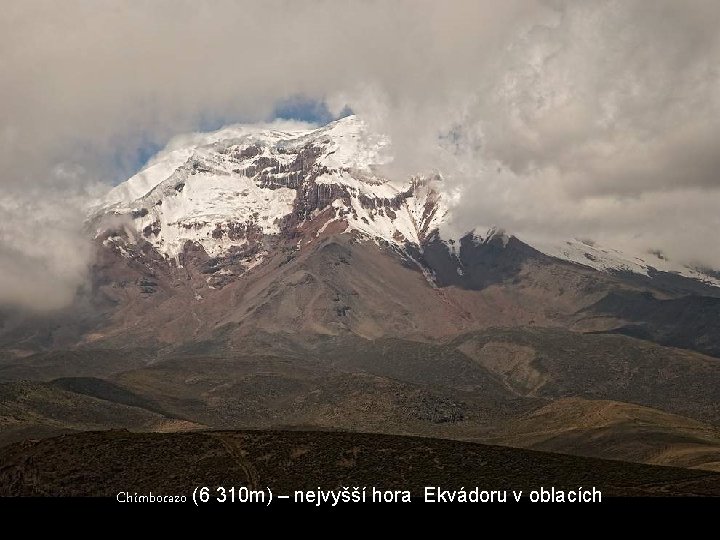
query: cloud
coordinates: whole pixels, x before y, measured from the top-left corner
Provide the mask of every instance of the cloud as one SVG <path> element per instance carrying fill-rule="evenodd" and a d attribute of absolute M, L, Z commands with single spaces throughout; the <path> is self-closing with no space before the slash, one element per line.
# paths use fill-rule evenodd
<path fill-rule="evenodd" d="M 46 307 L 55 307 L 84 279 L 75 262 L 86 267 L 82 213 L 65 201 L 78 201 L 130 174 L 145 149 L 219 119 L 250 122 L 270 119 L 278 105 L 297 95 L 326 102 L 334 114 L 347 106 L 393 137 L 396 159 L 390 175 L 431 168 L 446 170 L 449 189 L 464 193 L 452 216 L 456 230 L 494 222 L 513 230 L 582 236 L 640 246 L 650 243 L 675 255 L 720 265 L 720 254 L 713 250 L 718 205 L 719 63 L 718 33 L 720 5 L 712 1 L 614 1 L 564 2 L 555 0 L 431 1 L 212 1 L 156 0 L 152 2 L 70 0 L 62 3 L 32 0 L 4 5 L 0 25 L 0 159 L 4 225 L 0 230 L 0 268 L 7 269 L 0 285 L 0 301 L 42 307 L 42 300 L 25 301 L 27 291 L 44 275 L 58 290 Z M 34 231 L 45 238 L 34 247 L 17 231 Z M 8 211 L 9 200 L 25 209 Z"/>
<path fill-rule="evenodd" d="M 46 198 L 45 190 L 33 190 L 21 193 L 4 193 L 0 198 L 0 210 L 2 217 L 0 225 L 0 300 L 6 305 L 41 311 L 60 308 L 70 303 L 78 288 L 85 280 L 90 251 L 79 217 L 83 215 L 83 198 L 66 193 L 61 201 Z"/>
<path fill-rule="evenodd" d="M 483 95 L 479 96 L 457 128 L 476 153 L 460 163 L 467 176 L 459 181 L 471 203 L 456 209 L 460 228 L 471 225 L 474 216 L 485 216 L 485 222 L 500 222 L 512 229 L 530 234 L 591 236 L 608 244 L 640 251 L 659 245 L 675 259 L 720 266 L 720 251 L 714 238 L 719 223 L 716 209 L 720 201 L 720 157 L 716 142 L 720 136 L 720 47 L 720 6 L 716 2 L 650 2 L 557 3 L 556 19 L 532 27 L 509 46 Z"/>

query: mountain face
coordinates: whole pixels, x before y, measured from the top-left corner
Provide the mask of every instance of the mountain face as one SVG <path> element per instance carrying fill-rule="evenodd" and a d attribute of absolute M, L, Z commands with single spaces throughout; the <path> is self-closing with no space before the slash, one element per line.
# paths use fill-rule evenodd
<path fill-rule="evenodd" d="M 720 295 L 720 280 L 687 267 L 673 268 L 662 258 L 657 264 L 577 240 L 530 244 L 497 228 L 471 231 L 460 239 L 442 237 L 449 210 L 443 196 L 441 175 L 419 175 L 402 182 L 388 180 L 381 171 L 391 158 L 388 139 L 370 132 L 362 121 L 353 115 L 318 129 L 296 129 L 233 127 L 195 138 L 192 144 L 164 151 L 139 173 L 116 188 L 92 207 L 88 222 L 97 241 L 98 255 L 93 271 L 92 303 L 102 311 L 101 322 L 88 323 L 94 331 L 82 331 L 81 343 L 110 343 L 130 337 L 148 345 L 218 340 L 231 347 L 239 347 L 253 334 L 334 335 L 345 332 L 369 338 L 389 335 L 430 340 L 495 326 L 540 325 L 595 331 L 621 329 L 626 319 L 603 310 L 605 296 L 620 292 L 645 293 L 662 298 L 699 294 L 714 300 Z"/>
<path fill-rule="evenodd" d="M 452 239 L 444 234 L 452 209 L 443 196 L 442 175 L 418 175 L 402 182 L 384 177 L 383 166 L 390 160 L 388 139 L 370 133 L 360 119 L 349 117 L 318 129 L 228 128 L 163 151 L 142 171 L 92 205 L 86 223 L 97 248 L 89 283 L 68 310 L 28 320 L 0 310 L 0 443 L 83 430 L 124 427 L 151 431 L 295 427 L 418 435 L 489 442 L 594 456 L 717 470 L 720 460 L 720 289 L 717 275 L 671 264 L 660 255 L 629 255 L 582 240 L 530 241 L 489 226 Z"/>

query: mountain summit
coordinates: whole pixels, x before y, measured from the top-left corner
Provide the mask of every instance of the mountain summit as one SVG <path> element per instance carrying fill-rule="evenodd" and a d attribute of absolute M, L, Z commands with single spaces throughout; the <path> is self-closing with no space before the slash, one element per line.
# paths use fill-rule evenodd
<path fill-rule="evenodd" d="M 142 238 L 165 257 L 179 261 L 188 244 L 199 246 L 212 257 L 231 256 L 248 269 L 263 261 L 273 237 L 305 237 L 310 229 L 317 236 L 328 227 L 341 232 L 357 231 L 368 238 L 392 243 L 402 248 L 406 242 L 419 247 L 437 226 L 445 213 L 441 198 L 433 186 L 438 178 L 418 177 L 394 184 L 380 174 L 379 167 L 389 159 L 383 154 L 388 144 L 387 138 L 369 133 L 365 123 L 351 115 L 319 129 L 285 130 L 273 127 L 254 129 L 245 127 L 229 128 L 204 137 L 198 144 L 162 153 L 149 166 L 113 190 L 94 208 L 93 217 L 99 234 L 105 232 L 107 223 L 120 224 L 122 233 L 107 235 L 104 244 L 120 246 L 126 241 Z"/>
<path fill-rule="evenodd" d="M 279 237 L 297 239 L 297 243 L 309 242 L 325 231 L 357 234 L 363 238 L 391 245 L 406 257 L 423 250 L 428 241 L 440 239 L 439 229 L 448 215 L 448 207 L 442 197 L 442 178 L 438 175 L 420 175 L 394 182 L 383 175 L 381 167 L 392 159 L 389 138 L 370 132 L 365 122 L 351 115 L 320 128 L 290 129 L 283 125 L 237 126 L 193 138 L 193 143 L 161 152 L 146 168 L 108 193 L 91 211 L 91 222 L 105 246 L 124 251 L 127 243 L 146 242 L 165 258 L 180 264 L 187 249 L 200 248 L 210 257 L 232 262 L 234 272 L 246 271 L 262 263 Z M 603 271 L 620 271 L 646 275 L 660 272 L 671 272 L 716 286 L 720 285 L 718 278 L 689 267 L 673 264 L 656 252 L 637 256 L 598 246 L 589 241 L 559 239 L 551 242 L 526 242 L 544 254 Z M 477 241 L 497 236 L 499 228 L 487 228 L 467 233 Z M 451 252 L 457 239 L 443 239 Z M 455 271 L 462 273 L 461 263 Z"/>

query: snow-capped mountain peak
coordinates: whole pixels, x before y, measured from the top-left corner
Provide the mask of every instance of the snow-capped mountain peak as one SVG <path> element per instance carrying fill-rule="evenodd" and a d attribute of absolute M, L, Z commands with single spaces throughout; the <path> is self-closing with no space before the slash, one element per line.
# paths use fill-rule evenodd
<path fill-rule="evenodd" d="M 398 185 L 379 174 L 378 167 L 389 161 L 385 151 L 389 143 L 387 137 L 370 133 L 365 123 L 353 115 L 316 129 L 279 129 L 241 126 L 225 129 L 187 147 L 164 152 L 147 167 L 113 190 L 94 206 L 91 217 L 101 235 L 107 228 L 108 216 L 112 224 L 124 218 L 126 228 L 143 238 L 168 258 L 177 258 L 188 242 L 200 245 L 212 257 L 261 243 L 261 237 L 277 235 L 326 211 L 325 220 L 346 222 L 346 230 L 356 230 L 372 238 L 402 245 L 406 242 L 420 244 L 425 236 L 436 227 L 444 212 L 438 192 L 431 187 L 436 178 L 414 177 Z"/>
<path fill-rule="evenodd" d="M 420 175 L 394 182 L 382 174 L 382 166 L 391 161 L 389 138 L 372 132 L 357 116 L 349 116 L 319 128 L 284 123 L 255 126 L 232 126 L 215 132 L 189 137 L 184 145 L 175 143 L 155 157 L 148 166 L 111 191 L 90 210 L 90 221 L 106 244 L 122 251 L 126 242 L 136 243 L 142 238 L 167 259 L 178 261 L 188 244 L 202 247 L 210 257 L 231 256 L 248 268 L 261 263 L 269 242 L 273 237 L 302 238 L 311 228 L 315 237 L 334 224 L 332 231 L 356 232 L 369 239 L 385 242 L 402 251 L 410 244 L 419 249 L 438 230 L 448 213 L 439 175 Z M 716 277 L 651 254 L 632 255 L 576 239 L 519 239 L 546 255 L 603 271 L 616 271 L 650 275 L 655 271 L 671 272 L 720 287 L 720 281 Z M 469 233 L 475 246 L 499 239 L 505 247 L 512 236 L 499 227 L 482 227 Z M 315 227 L 304 226 L 316 220 L 323 221 Z M 454 242 L 446 243 L 453 252 Z"/>

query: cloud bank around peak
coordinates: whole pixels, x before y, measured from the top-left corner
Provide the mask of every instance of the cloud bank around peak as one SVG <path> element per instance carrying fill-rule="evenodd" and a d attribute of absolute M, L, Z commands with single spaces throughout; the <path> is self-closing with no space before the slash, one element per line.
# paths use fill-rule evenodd
<path fill-rule="evenodd" d="M 144 147 L 161 146 L 174 135 L 195 131 L 212 118 L 232 123 L 270 120 L 279 104 L 298 94 L 327 104 L 334 115 L 347 106 L 392 138 L 396 157 L 393 175 L 431 168 L 445 170 L 450 190 L 463 193 L 450 226 L 459 231 L 492 222 L 521 233 L 591 237 L 618 247 L 659 247 L 674 257 L 720 266 L 720 253 L 714 240 L 719 223 L 720 183 L 717 142 L 720 138 L 720 4 L 713 1 L 640 0 L 572 2 L 553 0 L 429 1 L 217 1 L 158 0 L 151 2 L 69 0 L 62 3 L 34 0 L 7 3 L 0 18 L 0 165 L 0 203 L 6 214 L 0 229 L 0 268 L 8 269 L 0 283 L 0 302 L 47 310 L 62 305 L 82 281 L 89 257 L 69 257 L 68 249 L 89 254 L 82 228 L 82 200 L 132 172 Z M 48 293 L 31 302 L 21 290 L 41 281 L 37 274 L 45 275 Z M 45 240 L 34 245 L 20 231 L 45 230 Z"/>

